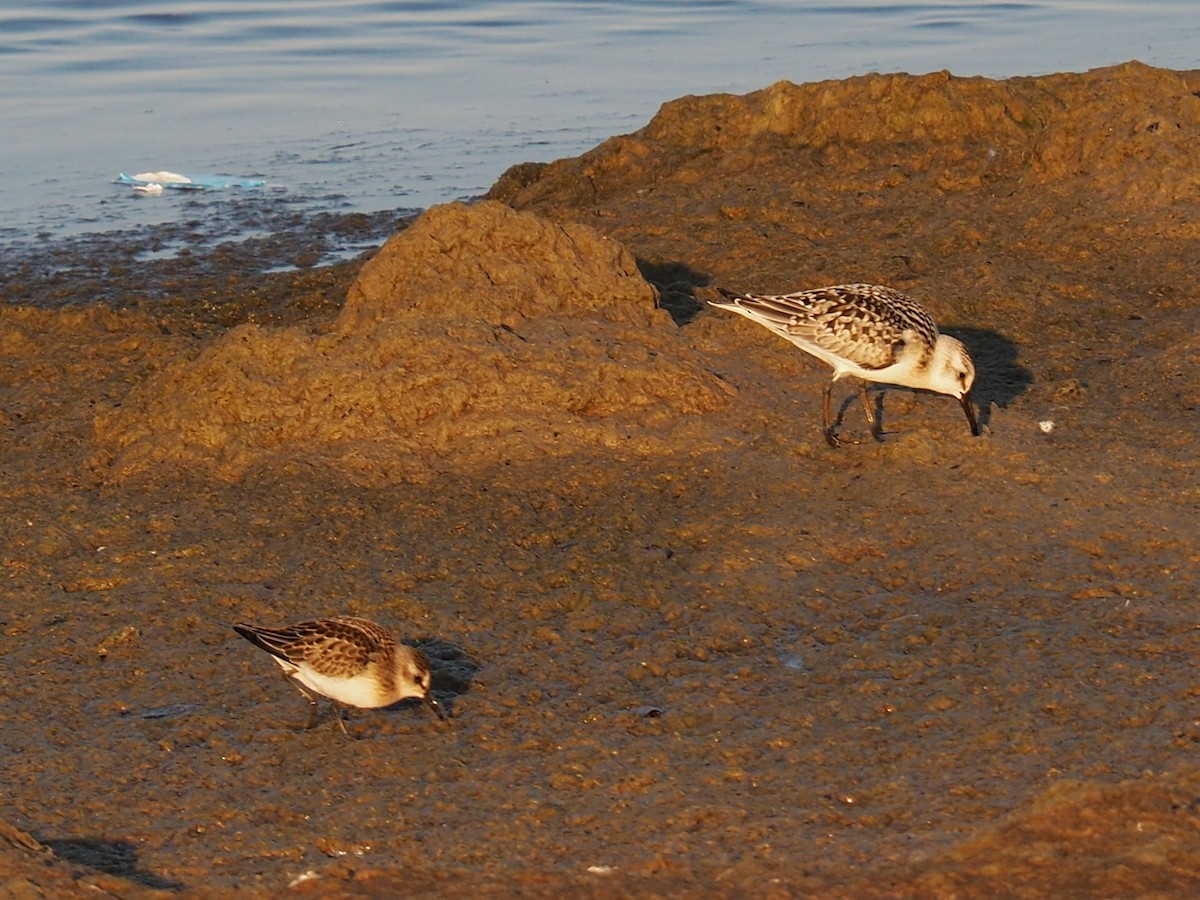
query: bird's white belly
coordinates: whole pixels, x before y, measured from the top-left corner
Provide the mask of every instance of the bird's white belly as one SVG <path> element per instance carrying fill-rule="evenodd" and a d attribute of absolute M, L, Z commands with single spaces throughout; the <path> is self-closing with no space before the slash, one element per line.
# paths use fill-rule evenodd
<path fill-rule="evenodd" d="M 316 693 L 343 704 L 360 708 L 372 708 L 388 705 L 391 701 L 386 696 L 386 692 L 370 671 L 363 672 L 352 677 L 323 675 L 306 666 L 296 666 L 277 659 L 276 660 L 291 677 Z"/>
<path fill-rule="evenodd" d="M 362 708 L 370 708 L 388 704 L 383 696 L 377 679 L 366 674 L 357 675 L 351 678 L 323 676 L 314 672 L 300 672 L 295 676 L 303 683 L 327 697 L 347 705 Z"/>

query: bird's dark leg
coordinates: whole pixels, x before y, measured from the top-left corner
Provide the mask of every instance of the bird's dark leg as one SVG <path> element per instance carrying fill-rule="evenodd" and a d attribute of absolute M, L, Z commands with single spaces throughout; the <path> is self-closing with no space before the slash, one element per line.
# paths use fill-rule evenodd
<path fill-rule="evenodd" d="M 303 727 L 303 730 L 311 730 L 316 727 L 319 721 L 320 706 L 319 702 L 314 699 L 308 699 L 310 713 L 308 721 Z"/>
<path fill-rule="evenodd" d="M 882 442 L 882 432 L 875 411 L 874 406 L 868 394 L 866 381 L 860 381 L 859 388 L 860 399 L 873 437 L 877 442 Z"/>
<path fill-rule="evenodd" d="M 308 689 L 289 673 L 285 673 L 285 678 L 299 691 L 309 704 L 310 717 L 307 723 L 302 730 L 311 730 L 317 725 L 319 718 L 320 706 L 316 696 Z"/>
<path fill-rule="evenodd" d="M 346 729 L 342 716 L 343 709 L 341 705 L 335 702 L 331 701 L 332 711 L 335 720 L 344 735 L 352 740 L 354 739 Z"/>
<path fill-rule="evenodd" d="M 832 421 L 831 406 L 831 394 L 833 381 L 829 381 L 825 387 L 823 397 L 823 418 L 824 434 L 826 441 L 831 447 L 836 448 L 841 447 L 841 442 L 834 432 L 834 422 Z"/>
<path fill-rule="evenodd" d="M 302 730 L 311 730 L 317 726 L 320 716 L 320 705 L 316 695 L 289 673 L 284 673 L 287 679 L 304 697 L 309 705 L 310 715 L 307 723 Z M 341 731 L 347 738 L 354 739 L 347 730 L 342 719 L 342 706 L 331 699 L 331 708 L 333 717 Z"/>

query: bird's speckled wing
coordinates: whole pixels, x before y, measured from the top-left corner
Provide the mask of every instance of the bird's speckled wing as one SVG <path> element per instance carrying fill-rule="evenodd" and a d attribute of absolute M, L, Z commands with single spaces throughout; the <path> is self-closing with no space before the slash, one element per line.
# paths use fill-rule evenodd
<path fill-rule="evenodd" d="M 352 617 L 338 617 L 306 622 L 280 628 L 271 628 L 242 624 L 233 626 L 238 633 L 269 653 L 295 666 L 305 666 L 322 675 L 334 677 L 350 677 L 359 672 L 372 661 L 380 658 L 394 642 L 391 636 L 373 623 Z"/>
<path fill-rule="evenodd" d="M 894 364 L 907 341 L 915 339 L 930 347 L 936 343 L 938 331 L 930 315 L 919 303 L 901 292 L 878 285 L 850 284 L 780 295 L 738 294 L 721 290 L 727 300 L 717 305 L 741 308 L 753 313 L 752 318 L 781 335 L 798 342 L 810 344 L 867 369 L 882 369 Z"/>

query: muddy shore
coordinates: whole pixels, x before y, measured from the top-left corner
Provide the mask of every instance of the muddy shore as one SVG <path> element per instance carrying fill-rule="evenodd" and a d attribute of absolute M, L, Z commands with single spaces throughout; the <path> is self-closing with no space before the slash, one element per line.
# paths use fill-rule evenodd
<path fill-rule="evenodd" d="M 1092 72 L 1005 80 L 877 76 L 670 102 L 647 127 L 571 160 L 510 169 L 481 204 L 435 208 L 363 259 L 315 267 L 324 246 L 307 226 L 281 231 L 267 253 L 227 245 L 149 267 L 120 263 L 113 237 L 5 264 L 0 292 L 0 492 L 4 791 L 0 795 L 0 885 L 14 896 L 408 895 L 886 897 L 1192 896 L 1200 886 L 1200 688 L 1196 687 L 1200 381 L 1200 74 L 1129 65 Z M 776 292 L 858 280 L 887 284 L 914 295 L 974 354 L 983 436 L 972 437 L 954 400 L 900 390 L 883 391 L 884 442 L 872 442 L 848 384 L 842 430 L 864 442 L 833 450 L 820 437 L 820 396 L 828 370 L 753 324 L 703 305 L 715 286 Z M 412 704 L 350 716 L 351 744 L 330 727 L 297 733 L 307 709 L 271 664 L 222 622 L 284 622 L 341 611 L 373 618 L 429 652 L 449 723 Z M 350 217 L 327 228 L 371 230 L 383 222 Z"/>

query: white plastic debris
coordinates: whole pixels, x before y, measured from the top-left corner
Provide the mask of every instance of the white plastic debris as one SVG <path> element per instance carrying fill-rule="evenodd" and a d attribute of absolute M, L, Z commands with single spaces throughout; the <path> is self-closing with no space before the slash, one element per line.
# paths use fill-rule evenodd
<path fill-rule="evenodd" d="M 248 189 L 264 187 L 265 183 L 262 179 L 247 178 L 219 175 L 186 175 L 164 170 L 131 174 L 121 173 L 114 179 L 114 183 L 133 186 L 135 191 L 146 195 L 158 195 L 164 188 L 176 190 L 191 191 L 220 190 L 236 188 Z"/>
<path fill-rule="evenodd" d="M 167 171 L 158 171 L 152 172 L 142 173 L 130 176 L 134 181 L 160 184 L 185 184 L 192 183 L 192 179 L 184 175 Z"/>

